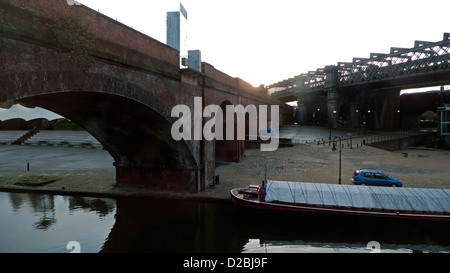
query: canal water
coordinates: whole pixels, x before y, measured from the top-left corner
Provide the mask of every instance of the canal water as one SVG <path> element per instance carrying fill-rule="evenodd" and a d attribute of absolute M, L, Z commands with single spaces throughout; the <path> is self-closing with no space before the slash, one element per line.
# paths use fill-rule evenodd
<path fill-rule="evenodd" d="M 68 253 L 73 251 L 85 253 L 112 252 L 189 253 L 328 253 L 350 253 L 389 252 L 400 253 L 423 252 L 450 252 L 449 234 L 423 233 L 409 230 L 392 232 L 388 229 L 384 230 L 362 230 L 358 228 L 338 228 L 335 224 L 331 227 L 327 223 L 311 226 L 304 223 L 290 223 L 266 221 L 249 216 L 236 213 L 230 202 L 220 201 L 215 202 L 207 201 L 154 199 L 142 198 L 99 198 L 0 192 L 0 253 Z"/>

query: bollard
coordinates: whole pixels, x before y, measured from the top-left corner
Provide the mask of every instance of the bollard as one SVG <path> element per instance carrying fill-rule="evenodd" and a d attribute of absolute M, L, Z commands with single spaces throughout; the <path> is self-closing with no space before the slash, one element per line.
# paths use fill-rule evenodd
<path fill-rule="evenodd" d="M 30 171 L 30 165 L 28 161 L 27 164 L 27 171 Z"/>

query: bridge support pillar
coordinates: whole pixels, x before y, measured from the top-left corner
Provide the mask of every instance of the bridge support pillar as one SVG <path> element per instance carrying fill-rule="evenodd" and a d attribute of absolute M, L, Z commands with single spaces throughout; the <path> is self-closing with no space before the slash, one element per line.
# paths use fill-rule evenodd
<path fill-rule="evenodd" d="M 400 128 L 400 91 L 402 91 L 397 89 L 392 91 L 391 91 L 386 94 L 384 103 L 385 105 L 385 123 L 384 125 L 386 129 L 396 129 Z"/>
<path fill-rule="evenodd" d="M 307 81 L 307 77 L 303 75 L 297 76 L 297 78 L 296 84 L 297 88 L 296 95 L 298 100 L 297 105 L 297 120 L 298 124 L 305 124 L 308 122 L 307 111 L 306 99 L 305 90 L 305 82 Z"/>
<path fill-rule="evenodd" d="M 239 162 L 245 151 L 245 145 L 244 141 L 240 140 L 215 140 L 216 142 L 215 147 L 215 151 L 216 161 L 231 162 Z"/>
<path fill-rule="evenodd" d="M 179 169 L 130 166 L 120 166 L 116 163 L 114 163 L 116 170 L 116 186 L 120 187 L 137 188 L 146 188 L 179 192 L 199 192 L 203 188 L 202 184 L 203 170 L 199 169 Z"/>
<path fill-rule="evenodd" d="M 305 104 L 299 100 L 298 102 L 297 111 L 298 116 L 297 118 L 298 124 L 302 124 L 302 125 L 307 123 L 307 110 Z"/>
<path fill-rule="evenodd" d="M 359 103 L 357 102 L 351 102 L 349 106 L 350 107 L 349 112 L 349 124 L 351 128 L 356 128 L 360 125 L 359 112 Z"/>
<path fill-rule="evenodd" d="M 327 93 L 328 109 L 328 124 L 330 128 L 337 128 L 338 122 L 338 104 L 337 106 L 338 98 L 338 94 L 336 86 L 337 74 L 337 66 L 326 66 L 324 70 L 326 74 L 326 79 L 324 89 Z"/>
<path fill-rule="evenodd" d="M 338 92 L 330 91 L 328 93 L 328 125 L 332 128 L 337 128 L 338 122 L 338 107 L 336 99 L 337 93 Z"/>

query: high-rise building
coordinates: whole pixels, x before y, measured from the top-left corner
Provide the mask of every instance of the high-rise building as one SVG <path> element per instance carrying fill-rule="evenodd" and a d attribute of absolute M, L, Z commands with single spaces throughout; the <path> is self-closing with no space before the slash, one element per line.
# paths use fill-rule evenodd
<path fill-rule="evenodd" d="M 200 71 L 200 72 L 202 71 L 201 66 L 201 54 L 200 50 L 189 50 L 188 53 L 188 67 L 194 70 Z"/>
<path fill-rule="evenodd" d="M 179 11 L 171 12 L 167 12 L 167 45 L 179 51 L 180 53 L 180 67 L 188 67 L 197 71 L 201 71 L 201 54 L 200 50 L 192 50 L 188 51 L 187 38 L 187 28 L 188 14 L 184 6 L 180 3 Z"/>
<path fill-rule="evenodd" d="M 180 2 L 180 11 L 167 12 L 167 45 L 179 51 L 180 53 L 180 58 L 187 57 L 187 25 L 188 15 L 186 10 Z"/>

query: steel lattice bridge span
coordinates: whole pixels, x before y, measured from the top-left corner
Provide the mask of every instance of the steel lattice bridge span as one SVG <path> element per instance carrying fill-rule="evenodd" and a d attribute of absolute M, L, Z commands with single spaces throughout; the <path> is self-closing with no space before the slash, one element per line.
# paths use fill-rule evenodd
<path fill-rule="evenodd" d="M 298 120 L 299 124 L 313 123 L 336 127 L 341 123 L 347 124 L 351 127 L 357 127 L 364 123 L 371 128 L 395 129 L 404 126 L 416 126 L 419 115 L 425 110 L 434 110 L 440 104 L 450 101 L 449 92 L 443 90 L 430 101 L 417 100 L 416 104 L 407 103 L 404 107 L 401 103 L 400 91 L 404 89 L 446 85 L 450 84 L 450 33 L 444 33 L 443 40 L 438 42 L 416 41 L 413 48 L 404 48 L 392 47 L 389 53 L 371 53 L 369 58 L 353 58 L 353 62 L 342 62 L 302 74 L 268 86 L 272 96 L 283 101 L 298 101 Z"/>

